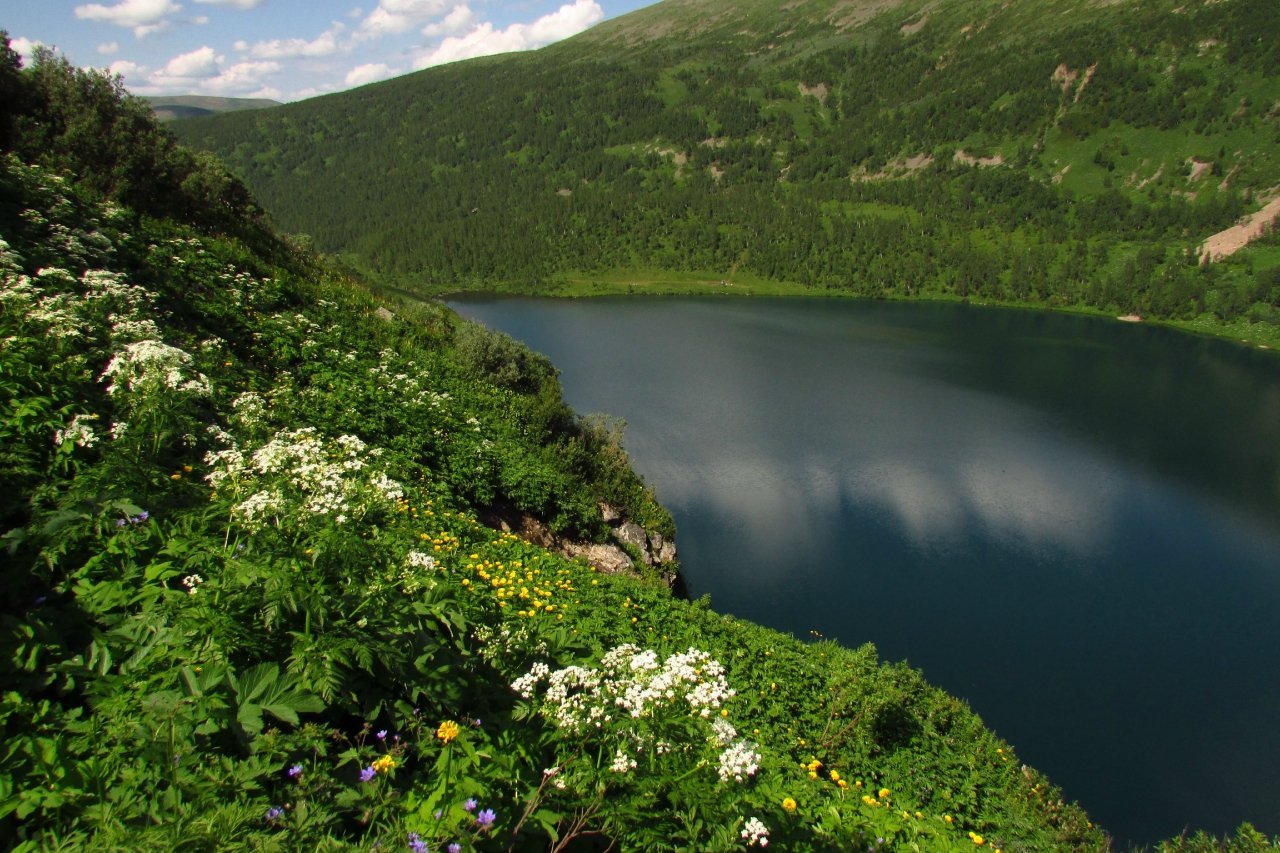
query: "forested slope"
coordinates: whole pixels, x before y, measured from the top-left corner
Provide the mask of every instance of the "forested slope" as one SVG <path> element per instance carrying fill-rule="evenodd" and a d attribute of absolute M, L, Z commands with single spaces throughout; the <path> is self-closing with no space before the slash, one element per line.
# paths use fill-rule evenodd
<path fill-rule="evenodd" d="M 985 3 L 960 0 L 939 3 L 814 0 L 785 4 L 668 0 L 538 52 L 464 62 L 277 109 L 178 123 L 183 140 L 217 152 L 254 190 L 278 223 L 390 283 L 422 291 L 476 287 L 546 291 L 658 271 L 698 273 L 710 282 L 783 282 L 811 292 L 980 299 L 1134 313 L 1247 332 L 1246 323 L 1280 318 L 1280 250 L 1274 236 L 1218 264 L 1199 264 L 1200 244 L 1276 194 L 1280 179 L 1280 19 L 1269 0 Z"/>

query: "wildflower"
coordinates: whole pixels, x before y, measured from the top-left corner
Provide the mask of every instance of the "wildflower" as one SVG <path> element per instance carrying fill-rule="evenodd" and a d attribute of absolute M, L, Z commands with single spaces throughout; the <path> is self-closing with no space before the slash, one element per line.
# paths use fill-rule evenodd
<path fill-rule="evenodd" d="M 445 743 L 448 743 L 457 737 L 460 731 L 458 724 L 450 720 L 442 722 L 437 729 L 436 733 L 437 737 Z"/>
<path fill-rule="evenodd" d="M 384 729 L 379 731 L 375 734 L 378 740 L 383 740 L 387 737 L 388 731 Z"/>
<path fill-rule="evenodd" d="M 754 846 L 758 845 L 765 848 L 768 844 L 768 829 L 758 818 L 754 817 L 746 820 L 743 830 L 740 833 L 740 837 L 747 840 L 748 846 Z"/>
<path fill-rule="evenodd" d="M 970 830 L 969 836 L 975 846 L 983 846 L 985 843 L 985 839 L 980 835 Z"/>
<path fill-rule="evenodd" d="M 460 843 L 454 842 L 448 845 L 447 849 L 448 853 L 461 853 L 462 848 Z"/>
<path fill-rule="evenodd" d="M 196 595 L 199 584 L 203 583 L 204 579 L 198 574 L 192 574 L 183 578 L 182 582 L 187 588 L 189 595 Z"/>
<path fill-rule="evenodd" d="M 266 816 L 266 820 L 273 823 L 278 821 L 284 816 L 284 811 L 281 807 L 273 806 L 267 810 Z"/>
<path fill-rule="evenodd" d="M 360 781 L 366 783 L 372 781 L 377 774 L 377 771 L 372 765 L 363 769 L 360 774 Z"/>
<path fill-rule="evenodd" d="M 464 802 L 463 807 L 465 811 L 470 812 L 474 812 L 478 806 L 477 801 L 473 798 L 469 798 Z"/>
<path fill-rule="evenodd" d="M 496 819 L 496 813 L 491 809 L 485 809 L 478 814 L 475 819 L 477 825 L 483 828 L 486 828 L 492 825 Z"/>
<path fill-rule="evenodd" d="M 428 847 L 425 841 L 423 841 L 417 833 L 409 833 L 407 841 L 410 849 L 416 853 L 427 853 Z"/>
<path fill-rule="evenodd" d="M 637 762 L 620 749 L 616 752 L 611 768 L 614 772 L 621 773 L 626 773 L 637 767 Z"/>
<path fill-rule="evenodd" d="M 741 741 L 724 750 L 720 755 L 718 771 L 721 781 L 726 783 L 731 777 L 737 782 L 744 782 L 746 777 L 754 775 L 758 768 L 761 755 L 753 749 L 748 741 Z"/>
<path fill-rule="evenodd" d="M 376 772 L 383 773 L 387 773 L 397 765 L 393 757 L 389 755 L 383 755 L 374 761 L 371 766 Z"/>
<path fill-rule="evenodd" d="M 303 770 L 302 765 L 296 764 L 290 767 L 287 772 L 289 777 L 295 779 L 301 775 Z"/>
<path fill-rule="evenodd" d="M 96 414 L 90 415 L 76 414 L 65 429 L 56 430 L 53 445 L 60 448 L 64 443 L 69 442 L 81 447 L 92 447 L 98 440 L 93 428 L 86 422 L 98 419 Z"/>
<path fill-rule="evenodd" d="M 891 793 L 890 789 L 885 788 L 881 788 L 878 793 L 878 798 L 883 799 L 889 797 Z"/>
<path fill-rule="evenodd" d="M 798 806 L 797 801 L 789 796 L 783 799 L 782 804 L 782 808 L 789 813 L 794 813 Z"/>

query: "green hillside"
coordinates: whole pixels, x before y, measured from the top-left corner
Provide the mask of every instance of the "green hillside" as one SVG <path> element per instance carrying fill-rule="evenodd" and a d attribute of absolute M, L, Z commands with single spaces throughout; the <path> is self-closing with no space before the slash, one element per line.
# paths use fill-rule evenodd
<path fill-rule="evenodd" d="M 1138 314 L 1263 342 L 1276 342 L 1280 303 L 1280 246 L 1273 235 L 1211 265 L 1197 262 L 1202 243 L 1280 193 L 1280 21 L 1270 0 L 1071 2 L 911 2 L 808 0 L 785 4 L 668 0 L 537 52 L 463 62 L 274 110 L 178 122 L 174 129 L 185 142 L 216 152 L 251 187 L 279 225 L 390 285 L 422 293 L 477 287 L 548 293 L 626 289 L 685 290 L 732 284 L 737 290 L 962 299 Z"/>
<path fill-rule="evenodd" d="M 553 367 L 526 350 L 427 303 L 390 304 L 270 230 L 242 187 L 215 162 L 180 148 L 116 82 L 46 55 L 26 70 L 4 40 L 0 60 L 0 520 L 5 558 L 0 563 L 0 838 L 10 850 L 114 849 L 285 850 L 373 849 L 727 849 L 850 850 L 872 845 L 931 850 L 1106 849 L 1107 836 L 971 712 L 905 666 L 879 663 L 874 649 L 804 643 L 673 597 L 652 568 L 610 575 L 561 553 L 567 544 L 616 542 L 627 518 L 669 541 L 672 521 L 629 469 L 615 432 L 564 407 Z M 551 549 L 480 522 L 501 517 L 538 529 Z M 1202 835 L 1168 849 L 1213 849 Z M 1267 845 L 1245 826 L 1233 844 Z"/>
<path fill-rule="evenodd" d="M 269 99 L 237 98 L 193 95 L 179 95 L 175 96 L 150 96 L 143 98 L 149 103 L 156 118 L 161 121 L 169 121 L 179 118 L 190 118 L 232 111 L 262 109 L 281 105 L 280 102 Z"/>

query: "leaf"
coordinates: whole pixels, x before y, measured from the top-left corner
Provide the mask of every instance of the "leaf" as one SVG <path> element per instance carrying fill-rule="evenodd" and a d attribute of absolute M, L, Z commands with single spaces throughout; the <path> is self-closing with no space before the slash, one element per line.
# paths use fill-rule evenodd
<path fill-rule="evenodd" d="M 324 709 L 324 703 L 315 695 L 298 689 L 296 678 L 288 673 L 282 674 L 277 663 L 262 663 L 250 668 L 238 678 L 233 675 L 227 676 L 236 693 L 237 705 L 237 721 L 246 733 L 259 734 L 264 726 L 263 712 L 292 725 L 298 725 L 300 712 L 318 712 Z"/>
<path fill-rule="evenodd" d="M 178 575 L 177 570 L 172 570 L 172 563 L 169 561 L 161 561 L 149 564 L 145 569 L 144 574 L 145 580 L 149 582 L 154 581 L 162 577 L 166 578 Z"/>

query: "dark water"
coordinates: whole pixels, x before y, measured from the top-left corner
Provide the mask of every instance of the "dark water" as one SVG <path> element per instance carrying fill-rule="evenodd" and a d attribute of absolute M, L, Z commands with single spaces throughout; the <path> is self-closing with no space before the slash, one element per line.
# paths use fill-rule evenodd
<path fill-rule="evenodd" d="M 454 303 L 458 311 L 527 342 L 559 366 L 567 400 L 581 412 L 607 412 L 627 420 L 626 445 L 637 467 L 676 516 L 683 570 L 692 596 L 710 593 L 714 608 L 805 637 L 811 629 L 850 645 L 873 641 L 885 659 L 910 661 L 937 684 L 966 699 L 1025 761 L 1044 771 L 1121 842 L 1149 842 L 1194 827 L 1224 833 L 1246 819 L 1270 834 L 1280 830 L 1280 357 L 1160 330 L 1084 318 L 952 306 L 813 301 L 634 298 L 581 301 L 510 300 Z"/>

